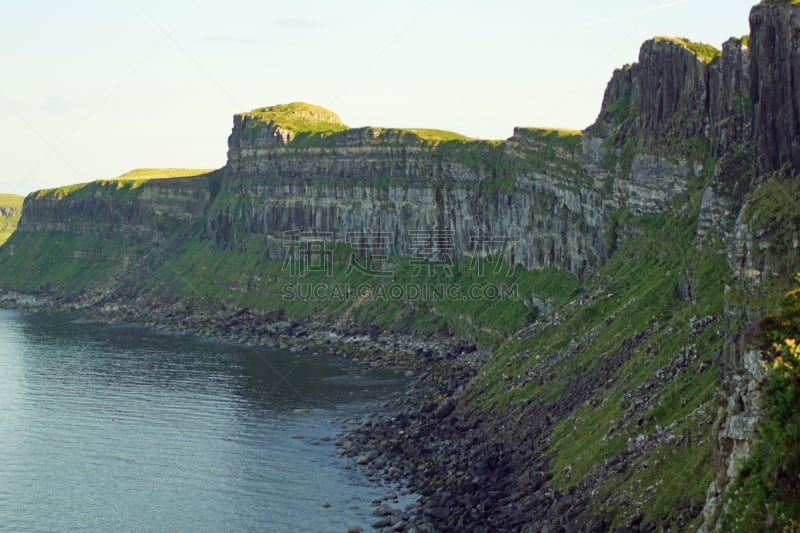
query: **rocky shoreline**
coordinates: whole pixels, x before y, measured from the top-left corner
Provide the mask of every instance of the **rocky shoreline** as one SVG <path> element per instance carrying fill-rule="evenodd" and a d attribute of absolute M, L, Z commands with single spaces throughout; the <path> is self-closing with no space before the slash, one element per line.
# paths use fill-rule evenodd
<path fill-rule="evenodd" d="M 359 371 L 386 369 L 404 372 L 412 380 L 406 395 L 360 419 L 345 421 L 336 442 L 337 454 L 350 459 L 352 468 L 361 468 L 370 480 L 403 487 L 419 496 L 417 503 L 405 509 L 393 508 L 393 500 L 376 501 L 374 528 L 379 531 L 414 532 L 455 531 L 463 532 L 502 531 L 607 531 L 612 529 L 612 517 L 589 507 L 592 492 L 602 483 L 605 473 L 626 471 L 646 451 L 644 446 L 633 445 L 564 493 L 552 486 L 552 458 L 547 451 L 554 426 L 565 415 L 594 396 L 599 385 L 607 382 L 617 367 L 631 355 L 624 350 L 565 387 L 571 392 L 548 404 L 534 398 L 499 412 L 487 411 L 467 396 L 466 386 L 489 355 L 489 350 L 451 338 L 429 338 L 412 334 L 390 334 L 377 329 L 366 331 L 354 324 L 332 330 L 329 324 L 312 320 L 292 320 L 282 315 L 242 309 L 205 310 L 201 309 L 82 305 L 79 301 L 42 296 L 0 293 L 0 307 L 52 312 L 66 312 L 109 323 L 131 323 L 166 331 L 193 333 L 219 340 L 254 346 L 332 353 L 347 357 Z M 631 502 L 631 515 L 613 529 L 620 532 L 648 532 L 660 527 L 674 527 L 680 530 L 699 516 L 703 506 L 685 505 L 656 521 L 644 521 Z"/>
<path fill-rule="evenodd" d="M 220 341 L 269 348 L 279 348 L 291 351 L 320 351 L 346 357 L 358 364 L 387 370 L 413 371 L 433 360 L 461 360 L 474 367 L 480 366 L 489 355 L 488 350 L 471 343 L 452 338 L 431 337 L 410 333 L 388 333 L 376 327 L 366 328 L 352 322 L 332 328 L 329 323 L 314 319 L 293 319 L 280 312 L 267 312 L 245 308 L 228 308 L 212 309 L 175 306 L 168 307 L 110 304 L 99 306 L 85 303 L 77 298 L 0 291 L 0 308 L 5 308 L 58 313 L 72 313 L 110 324 L 134 324 L 162 331 L 194 334 Z"/>

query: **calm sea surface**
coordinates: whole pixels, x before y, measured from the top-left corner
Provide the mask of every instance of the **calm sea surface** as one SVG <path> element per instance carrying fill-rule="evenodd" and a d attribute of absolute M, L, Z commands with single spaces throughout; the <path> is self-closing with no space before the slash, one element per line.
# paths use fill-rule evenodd
<path fill-rule="evenodd" d="M 337 433 L 336 420 L 364 413 L 370 403 L 401 393 L 405 382 L 394 375 L 364 377 L 353 375 L 343 360 L 332 357 L 254 349 L 211 342 L 189 336 L 163 334 L 140 328 L 83 323 L 67 317 L 0 310 L 0 531 L 345 531 L 356 524 L 370 531 L 371 500 L 386 496 L 390 489 L 369 484 L 358 471 L 343 470 L 344 460 L 336 457 L 332 441 L 317 441 Z"/>

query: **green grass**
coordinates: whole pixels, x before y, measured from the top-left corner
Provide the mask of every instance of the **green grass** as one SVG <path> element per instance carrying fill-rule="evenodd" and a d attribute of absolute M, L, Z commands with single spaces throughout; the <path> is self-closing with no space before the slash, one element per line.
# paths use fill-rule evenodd
<path fill-rule="evenodd" d="M 303 102 L 295 102 L 288 104 L 284 104 L 267 107 L 259 108 L 243 114 L 247 118 L 252 119 L 248 127 L 255 128 L 262 124 L 279 126 L 296 134 L 303 133 L 330 133 L 344 131 L 348 129 L 337 114 L 324 108 Z"/>
<path fill-rule="evenodd" d="M 388 133 L 407 134 L 412 135 L 429 144 L 437 144 L 441 142 L 460 141 L 464 142 L 473 140 L 461 134 L 445 130 L 431 129 L 390 129 Z"/>
<path fill-rule="evenodd" d="M 0 246 L 7 242 L 15 230 L 16 223 L 14 224 L 14 228 L 9 230 L 10 229 L 3 229 L 4 223 L 2 218 L 0 218 Z"/>
<path fill-rule="evenodd" d="M 515 136 L 545 143 L 550 146 L 561 147 L 573 152 L 582 146 L 583 135 L 581 131 L 555 128 L 527 127 L 517 127 L 515 130 Z"/>
<path fill-rule="evenodd" d="M 713 472 L 711 429 L 707 422 L 715 417 L 714 393 L 719 383 L 715 369 L 697 373 L 700 364 L 711 365 L 714 353 L 723 345 L 712 326 L 695 338 L 688 336 L 691 317 L 723 316 L 723 288 L 733 280 L 720 246 L 698 252 L 694 248 L 696 211 L 685 215 L 651 215 L 625 218 L 625 223 L 638 227 L 642 234 L 627 241 L 586 287 L 581 298 L 557 310 L 563 320 L 529 338 L 513 339 L 503 344 L 470 385 L 471 397 L 490 410 L 506 410 L 535 397 L 545 405 L 558 401 L 577 376 L 586 375 L 603 362 L 627 349 L 633 351 L 608 382 L 600 384 L 595 396 L 556 425 L 549 450 L 554 452 L 552 475 L 556 487 L 564 492 L 626 448 L 628 439 L 656 433 L 656 426 L 676 425 L 672 432 L 677 437 L 691 433 L 696 437 L 693 446 L 678 447 L 664 444 L 637 462 L 636 469 L 611 475 L 594 496 L 592 505 L 621 519 L 629 509 L 616 503 L 621 494 L 633 495 L 646 519 L 655 519 L 674 512 L 674 503 L 687 497 L 694 505 L 702 501 Z M 694 344 L 698 355 L 678 377 L 645 394 L 652 402 L 642 413 L 642 426 L 630 419 L 628 394 L 647 384 L 660 368 L 669 370 L 683 347 Z M 696 303 L 681 300 L 678 291 L 679 281 L 689 275 L 693 281 Z"/>
<path fill-rule="evenodd" d="M 21 211 L 24 200 L 22 196 L 6 194 L 0 194 L 0 246 L 2 246 L 14 232 L 20 219 Z"/>
<path fill-rule="evenodd" d="M 451 334 L 493 346 L 535 319 L 539 311 L 525 306 L 524 301 L 531 294 L 560 306 L 579 284 L 575 276 L 554 270 L 528 272 L 520 268 L 511 269 L 506 265 L 495 271 L 499 263 L 486 261 L 483 273 L 471 259 L 456 260 L 446 268 L 441 265 L 429 269 L 427 263 L 418 264 L 409 257 L 388 256 L 387 261 L 390 277 L 375 276 L 356 270 L 347 272 L 354 250 L 345 244 L 327 243 L 325 249 L 331 253 L 332 271 L 299 273 L 286 270 L 284 262 L 269 258 L 271 252 L 285 253 L 282 242 L 258 234 L 238 239 L 232 250 L 218 250 L 199 234 L 182 244 L 159 272 L 148 281 L 146 289 L 174 303 L 188 303 L 201 307 L 241 306 L 269 311 L 283 310 L 287 315 L 301 318 L 315 315 L 335 324 L 345 318 L 364 325 L 377 325 L 389 331 L 415 331 L 422 334 Z"/>
<path fill-rule="evenodd" d="M 36 199 L 54 199 L 59 200 L 69 197 L 73 199 L 98 195 L 114 194 L 120 197 L 135 197 L 141 192 L 141 188 L 145 183 L 154 180 L 180 178 L 197 177 L 211 173 L 214 170 L 206 169 L 183 169 L 174 168 L 170 169 L 136 169 L 122 175 L 117 178 L 100 180 L 38 191 L 31 194 Z"/>
<path fill-rule="evenodd" d="M 800 291 L 797 287 L 798 276 L 792 289 L 781 298 L 780 312 L 764 318 L 753 338 L 765 349 L 764 359 L 772 362 L 776 356 L 781 356 L 786 365 L 769 365 L 768 375 L 762 387 L 763 397 L 763 414 L 759 420 L 758 435 L 753 444 L 753 452 L 741 467 L 732 485 L 726 494 L 726 503 L 719 521 L 720 529 L 728 531 L 796 531 L 800 523 L 800 479 L 797 474 L 800 469 L 800 373 L 796 351 L 788 349 L 783 341 L 800 337 Z"/>
<path fill-rule="evenodd" d="M 16 232 L 0 250 L 0 287 L 24 291 L 37 291 L 46 290 L 68 293 L 79 291 L 98 284 L 120 268 L 127 245 L 120 239 L 107 240 L 96 236 L 80 236 L 59 232 L 37 232 L 21 234 Z M 36 257 L 37 261 L 31 263 L 31 257 Z"/>
<path fill-rule="evenodd" d="M 797 235 L 792 230 L 800 226 L 800 184 L 799 180 L 772 178 L 761 185 L 753 194 L 744 210 L 743 218 L 751 223 L 754 230 L 768 240 L 769 246 L 763 249 L 756 245 L 757 254 L 780 263 L 797 264 L 800 257 L 794 243 Z"/>
<path fill-rule="evenodd" d="M 655 42 L 664 41 L 680 45 L 691 52 L 697 57 L 706 63 L 710 63 L 715 60 L 721 57 L 721 50 L 707 44 L 690 41 L 689 39 L 676 37 L 659 36 L 655 38 Z"/>
<path fill-rule="evenodd" d="M 10 208 L 21 209 L 24 201 L 24 197 L 18 195 L 6 194 L 0 194 L 0 208 Z"/>
<path fill-rule="evenodd" d="M 176 168 L 166 168 L 162 169 L 156 168 L 143 168 L 141 169 L 135 169 L 119 176 L 115 180 L 134 180 L 132 181 L 178 178 L 194 177 L 207 174 L 215 169 L 198 169 Z"/>

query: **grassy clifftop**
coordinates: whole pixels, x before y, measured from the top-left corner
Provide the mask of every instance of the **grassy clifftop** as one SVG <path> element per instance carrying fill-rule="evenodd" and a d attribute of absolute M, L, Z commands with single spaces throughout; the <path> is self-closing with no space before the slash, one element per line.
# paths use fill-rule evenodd
<path fill-rule="evenodd" d="M 78 198 L 93 196 L 102 191 L 115 191 L 121 196 L 128 194 L 136 196 L 143 185 L 150 180 L 195 177 L 211 173 L 212 169 L 195 169 L 175 168 L 161 169 L 143 168 L 130 171 L 116 178 L 99 180 L 38 191 L 32 194 L 35 199 L 62 199 L 67 197 Z"/>
<path fill-rule="evenodd" d="M 272 131 L 279 129 L 286 144 L 301 147 L 337 145 L 362 140 L 367 140 L 413 142 L 436 145 L 440 143 L 453 141 L 464 142 L 476 140 L 454 132 L 435 129 L 367 127 L 351 128 L 344 124 L 339 116 L 334 112 L 319 106 L 302 102 L 295 102 L 260 108 L 241 114 L 243 128 L 241 132 L 245 136 L 256 135 L 265 128 Z"/>
<path fill-rule="evenodd" d="M 302 102 L 292 103 L 258 108 L 242 115 L 250 120 L 251 127 L 255 127 L 261 124 L 269 124 L 281 127 L 296 134 L 307 133 L 333 133 L 349 129 L 337 114 L 322 107 Z"/>
<path fill-rule="evenodd" d="M 706 63 L 710 63 L 723 55 L 721 51 L 713 46 L 705 43 L 694 42 L 686 38 L 663 36 L 655 37 L 656 42 L 664 41 L 679 45 L 683 47 L 691 52 L 700 59 Z"/>

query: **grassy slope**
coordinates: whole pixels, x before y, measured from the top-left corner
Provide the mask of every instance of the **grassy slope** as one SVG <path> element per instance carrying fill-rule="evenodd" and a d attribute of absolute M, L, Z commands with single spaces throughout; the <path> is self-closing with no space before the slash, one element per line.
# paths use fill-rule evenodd
<path fill-rule="evenodd" d="M 334 112 L 318 106 L 301 102 L 285 104 L 256 109 L 242 115 L 248 118 L 245 134 L 255 131 L 264 126 L 278 126 L 293 133 L 294 137 L 290 144 L 295 147 L 332 146 L 342 141 L 342 136 L 337 134 L 355 131 L 360 132 L 366 137 L 376 138 L 390 135 L 400 138 L 406 138 L 423 144 L 434 145 L 444 142 L 465 142 L 474 140 L 457 133 L 443 130 L 407 128 L 384 128 L 366 127 L 353 130 L 344 124 Z"/>
<path fill-rule="evenodd" d="M 282 310 L 294 317 L 320 317 L 329 322 L 343 324 L 348 318 L 362 324 L 377 324 L 391 331 L 410 330 L 425 334 L 451 333 L 493 344 L 535 319 L 536 313 L 522 304 L 521 298 L 531 293 L 560 305 L 578 285 L 577 279 L 566 273 L 554 270 L 531 272 L 516 268 L 510 276 L 507 268 L 496 274 L 490 269 L 481 277 L 467 259 L 455 262 L 451 273 L 441 268 L 434 269 L 435 277 L 429 277 L 425 267 L 420 271 L 409 258 L 389 257 L 392 277 L 379 277 L 347 270 L 353 250 L 347 245 L 325 245 L 332 253 L 332 274 L 310 272 L 302 276 L 285 268 L 285 262 L 266 259 L 270 248 L 282 248 L 282 244 L 262 236 L 253 236 L 237 243 L 235 251 L 216 249 L 198 234 L 186 241 L 148 283 L 146 288 L 169 303 L 184 303 L 191 306 L 212 307 L 221 305 L 246 307 L 271 311 Z M 509 298 L 502 298 L 489 305 L 495 294 L 490 292 L 485 300 L 464 297 L 475 284 L 507 290 Z M 416 287 L 429 291 L 430 298 L 412 295 Z M 439 286 L 455 293 L 433 293 Z M 312 295 L 309 291 L 321 286 L 320 292 Z M 366 288 L 370 288 L 366 297 L 358 296 Z"/>
<path fill-rule="evenodd" d="M 61 293 L 74 293 L 96 285 L 102 285 L 105 280 L 120 269 L 127 249 L 126 243 L 119 239 L 105 239 L 92 235 L 78 236 L 62 232 L 38 232 L 12 235 L 6 246 L 0 249 L 0 288 L 29 292 L 50 291 Z M 37 261 L 32 261 L 30 257 L 36 257 Z"/>
<path fill-rule="evenodd" d="M 301 102 L 271 106 L 256 109 L 244 114 L 250 120 L 250 127 L 256 127 L 260 124 L 276 124 L 295 133 L 329 133 L 348 130 L 348 128 L 334 112 L 318 106 Z"/>
<path fill-rule="evenodd" d="M 719 381 L 715 369 L 697 373 L 701 364 L 709 365 L 722 342 L 712 326 L 696 337 L 690 337 L 690 318 L 722 315 L 724 286 L 732 280 L 719 243 L 700 253 L 694 247 L 697 207 L 691 212 L 625 218 L 642 232 L 627 242 L 586 286 L 581 301 L 562 308 L 560 322 L 529 338 L 514 339 L 501 346 L 472 384 L 473 397 L 489 409 L 501 410 L 537 397 L 545 403 L 557 402 L 576 374 L 585 374 L 610 357 L 630 348 L 635 352 L 601 388 L 593 400 L 582 405 L 556 426 L 552 439 L 554 483 L 564 491 L 627 448 L 629 440 L 641 435 L 653 436 L 660 428 L 670 427 L 676 438 L 691 434 L 698 436 L 692 445 L 659 444 L 653 452 L 636 461 L 636 468 L 612 475 L 592 499 L 596 508 L 613 513 L 619 522 L 635 505 L 650 520 L 674 511 L 675 502 L 685 497 L 695 504 L 702 502 L 713 473 L 711 426 L 717 409 L 712 398 Z M 659 384 L 645 395 L 653 400 L 631 421 L 631 403 L 659 370 L 669 373 L 682 348 L 695 345 L 698 356 L 674 379 Z M 696 303 L 679 299 L 679 280 L 692 277 Z M 675 203 L 699 206 L 698 186 L 690 199 L 685 196 Z M 642 331 L 649 332 L 642 340 L 635 337 Z"/>
<path fill-rule="evenodd" d="M 10 236 L 15 230 L 20 217 L 19 215 L 15 215 L 6 217 L 0 216 L 0 246 L 7 241 Z M 0 194 L 0 208 L 11 208 L 17 210 L 21 210 L 24 198 L 20 196 L 7 194 Z"/>
<path fill-rule="evenodd" d="M 182 168 L 160 169 L 143 168 L 130 171 L 116 178 L 100 180 L 50 189 L 43 189 L 32 194 L 38 199 L 47 198 L 60 199 L 70 196 L 74 198 L 93 195 L 98 193 L 107 194 L 116 189 L 117 193 L 123 197 L 137 196 L 141 188 L 147 181 L 162 179 L 195 177 L 211 173 L 213 169 L 186 169 Z"/>

